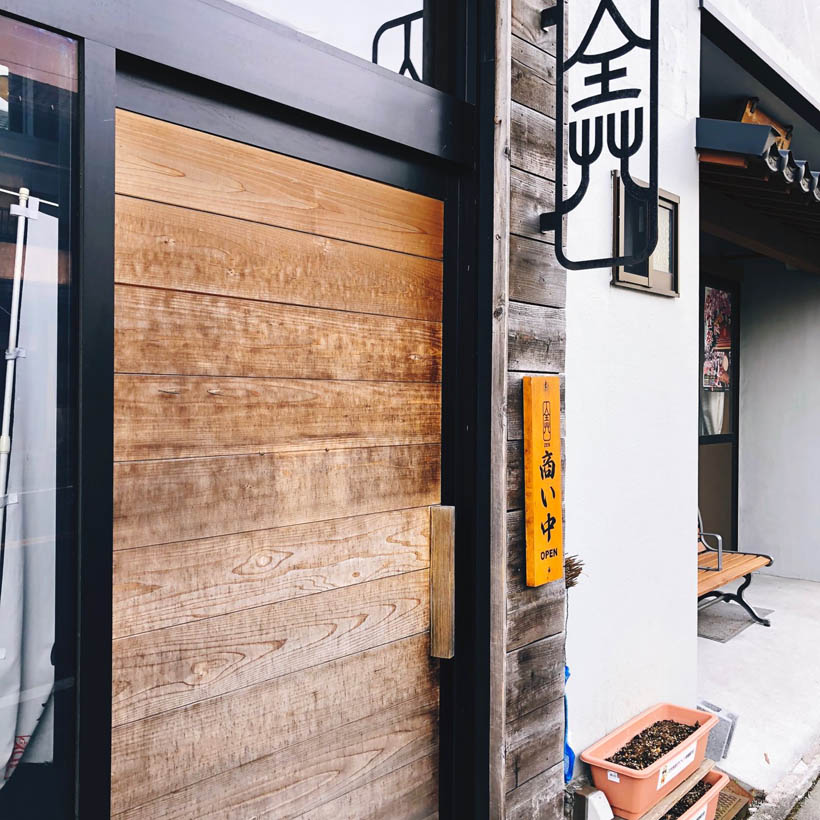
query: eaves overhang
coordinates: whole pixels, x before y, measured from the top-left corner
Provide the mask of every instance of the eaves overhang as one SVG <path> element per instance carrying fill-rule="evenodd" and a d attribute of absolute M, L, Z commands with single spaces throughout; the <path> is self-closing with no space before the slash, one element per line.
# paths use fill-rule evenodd
<path fill-rule="evenodd" d="M 807 160 L 794 156 L 791 150 L 780 147 L 779 134 L 775 129 L 767 125 L 703 118 L 698 118 L 696 128 L 696 146 L 700 162 L 700 176 L 702 184 L 771 219 L 820 238 L 820 170 L 812 169 Z"/>

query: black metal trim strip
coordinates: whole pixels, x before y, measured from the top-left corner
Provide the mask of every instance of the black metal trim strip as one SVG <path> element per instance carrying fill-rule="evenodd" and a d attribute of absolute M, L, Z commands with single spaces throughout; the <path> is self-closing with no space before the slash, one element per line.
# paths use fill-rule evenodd
<path fill-rule="evenodd" d="M 294 157 L 441 199 L 446 198 L 441 170 L 451 165 L 430 158 L 420 153 L 318 118 L 198 78 L 141 60 L 121 55 L 118 59 L 116 98 L 117 107 Z"/>
<path fill-rule="evenodd" d="M 457 233 L 450 234 L 459 251 L 456 326 L 450 330 L 456 335 L 453 353 L 457 357 L 459 405 L 455 418 L 454 445 L 461 450 L 454 458 L 457 519 L 456 526 L 456 653 L 452 668 L 442 667 L 443 679 L 441 709 L 451 722 L 448 737 L 442 730 L 441 817 L 490 820 L 490 747 L 491 683 L 491 598 L 490 523 L 493 512 L 490 503 L 492 472 L 491 452 L 492 376 L 494 209 L 494 115 L 496 70 L 495 37 L 495 3 L 479 4 L 480 13 L 469 22 L 478 53 L 473 65 L 477 105 L 473 127 L 476 134 L 475 171 L 461 184 Z"/>
<path fill-rule="evenodd" d="M 79 208 L 78 247 L 75 282 L 78 290 L 78 530 L 78 606 L 77 773 L 75 803 L 76 816 L 85 820 L 110 816 L 113 514 L 114 270 L 114 173 L 115 49 L 86 39 L 81 47 Z"/>
<path fill-rule="evenodd" d="M 0 9 L 71 34 L 104 43 L 119 50 L 323 118 L 447 160 L 469 165 L 472 160 L 471 130 L 472 108 L 468 103 L 292 31 L 286 27 L 215 0 L 79 0 L 57 3 L 52 0 L 0 0 Z"/>

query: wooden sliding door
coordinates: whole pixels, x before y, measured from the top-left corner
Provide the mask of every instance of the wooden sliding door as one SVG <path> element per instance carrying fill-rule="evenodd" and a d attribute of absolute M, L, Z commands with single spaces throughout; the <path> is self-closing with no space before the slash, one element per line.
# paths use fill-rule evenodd
<path fill-rule="evenodd" d="M 441 201 L 122 110 L 117 117 L 115 470 L 112 815 L 129 820 L 292 818 L 425 818 L 437 815 L 438 664 L 429 658 L 429 506 L 440 502 L 443 205 Z"/>

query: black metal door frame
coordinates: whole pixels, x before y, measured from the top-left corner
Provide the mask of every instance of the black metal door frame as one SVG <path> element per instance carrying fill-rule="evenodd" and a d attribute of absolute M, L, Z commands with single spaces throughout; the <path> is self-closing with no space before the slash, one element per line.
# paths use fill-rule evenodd
<path fill-rule="evenodd" d="M 739 520 L 739 435 L 740 413 L 740 365 L 741 284 L 738 280 L 726 278 L 713 274 L 704 268 L 702 263 L 699 288 L 699 394 L 702 387 L 702 375 L 704 348 L 703 324 L 704 320 L 704 300 L 705 288 L 709 287 L 726 291 L 732 296 L 732 328 L 731 335 L 732 349 L 730 394 L 731 398 L 731 432 L 712 435 L 698 435 L 698 447 L 719 444 L 729 444 L 731 448 L 731 476 L 730 499 L 732 530 L 730 541 L 724 534 L 724 549 L 738 550 Z"/>
<path fill-rule="evenodd" d="M 489 817 L 489 717 L 490 713 L 489 614 L 490 385 L 491 381 L 494 38 L 495 3 L 490 0 L 458 0 L 458 43 L 452 56 L 455 97 L 396 76 L 325 46 L 310 47 L 285 30 L 217 0 L 72 0 L 0 0 L 0 11 L 77 38 L 80 42 L 79 209 L 75 238 L 77 437 L 77 660 L 75 818 L 98 820 L 110 815 L 113 471 L 114 225 L 114 114 L 118 106 L 433 196 L 445 200 L 444 367 L 442 402 L 442 501 L 457 506 L 456 593 L 456 656 L 441 665 L 440 809 L 442 817 Z M 351 94 L 340 104 L 338 71 Z"/>

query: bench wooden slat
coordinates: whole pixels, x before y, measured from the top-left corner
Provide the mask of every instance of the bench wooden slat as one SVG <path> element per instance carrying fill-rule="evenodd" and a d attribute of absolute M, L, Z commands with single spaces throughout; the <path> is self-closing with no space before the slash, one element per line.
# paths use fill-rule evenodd
<path fill-rule="evenodd" d="M 717 552 L 704 552 L 698 555 L 698 597 L 715 590 L 734 580 L 768 565 L 770 561 L 767 557 L 741 553 L 723 552 L 723 569 L 718 572 L 704 570 L 704 568 L 717 567 Z"/>

